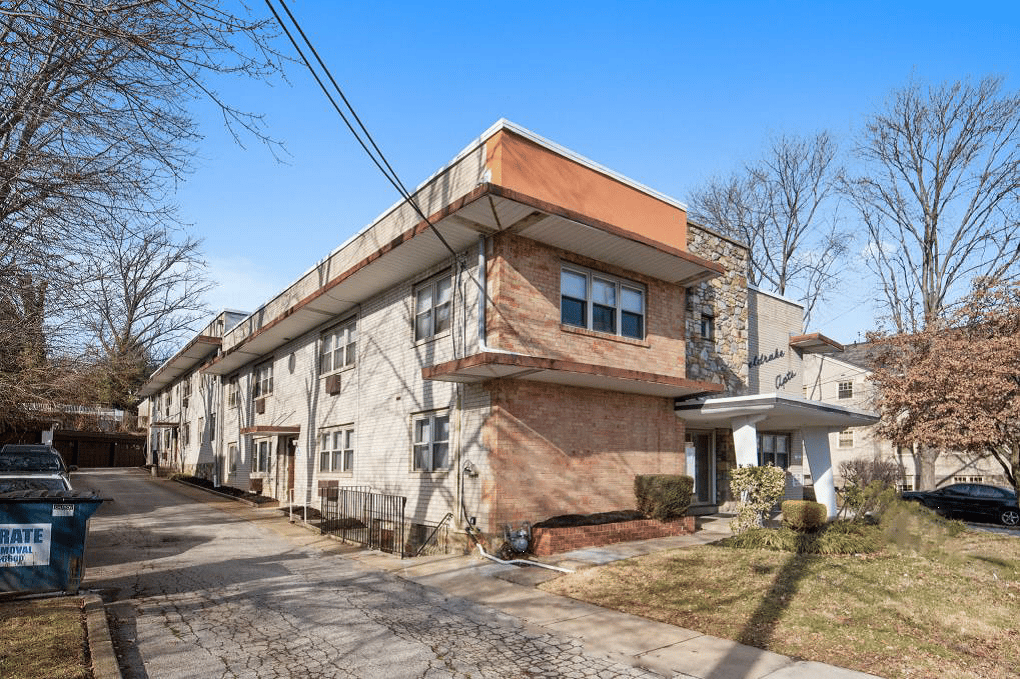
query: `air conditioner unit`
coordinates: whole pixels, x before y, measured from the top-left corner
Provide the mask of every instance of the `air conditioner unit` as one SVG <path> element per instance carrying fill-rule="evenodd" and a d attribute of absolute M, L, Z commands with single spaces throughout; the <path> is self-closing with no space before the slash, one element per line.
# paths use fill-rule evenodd
<path fill-rule="evenodd" d="M 337 374 L 326 376 L 325 385 L 326 394 L 333 395 L 340 393 L 341 389 L 341 375 Z"/>
<path fill-rule="evenodd" d="M 186 397 L 182 399 L 182 408 L 187 408 L 189 403 L 189 399 Z"/>

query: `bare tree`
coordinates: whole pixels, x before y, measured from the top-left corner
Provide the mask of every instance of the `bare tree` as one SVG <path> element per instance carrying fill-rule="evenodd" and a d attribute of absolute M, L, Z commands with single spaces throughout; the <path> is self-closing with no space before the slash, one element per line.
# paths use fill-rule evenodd
<path fill-rule="evenodd" d="M 1020 257 L 1020 232 L 1017 207 L 1020 196 L 1020 94 L 1001 95 L 1001 78 L 986 77 L 976 85 L 960 81 L 926 88 L 914 83 L 894 92 L 885 109 L 869 119 L 856 153 L 862 162 L 861 174 L 845 179 L 844 188 L 859 212 L 869 236 L 869 263 L 880 282 L 880 299 L 896 332 L 907 333 L 922 330 L 945 313 L 979 278 L 992 282 L 1017 276 Z"/>
<path fill-rule="evenodd" d="M 202 298 L 210 287 L 205 276 L 206 265 L 200 254 L 200 242 L 161 224 L 144 225 L 112 223 L 103 228 L 94 248 L 82 256 L 82 267 L 87 279 L 78 292 L 81 318 L 102 367 L 98 398 L 109 405 L 124 407 L 131 405 L 136 390 L 156 365 L 168 356 L 187 331 L 209 312 Z"/>
<path fill-rule="evenodd" d="M 836 229 L 836 211 L 830 202 L 837 170 L 835 162 L 836 146 L 828 133 L 822 132 L 810 138 L 780 137 L 773 140 L 763 160 L 723 180 L 712 180 L 692 194 L 692 217 L 708 226 L 747 243 L 750 249 L 748 279 L 751 284 L 769 287 L 780 294 L 797 296 L 805 305 L 805 322 L 809 322 L 816 304 L 832 291 L 837 281 L 834 271 L 847 252 L 847 238 Z"/>
<path fill-rule="evenodd" d="M 138 328 L 149 324 L 124 306 L 132 295 L 120 295 L 119 316 L 100 332 L 95 316 L 81 314 L 81 292 L 96 294 L 96 286 L 103 284 L 93 258 L 110 235 L 109 225 L 133 225 L 134 236 L 118 244 L 161 242 L 166 253 L 179 246 L 186 258 L 196 257 L 196 244 L 185 236 L 175 244 L 167 237 L 180 225 L 171 201 L 177 183 L 186 177 L 194 148 L 200 137 L 187 107 L 200 97 L 213 102 L 222 112 L 224 123 L 240 142 L 242 135 L 273 145 L 259 117 L 239 110 L 220 97 L 213 84 L 226 75 L 265 80 L 280 72 L 280 57 L 271 45 L 276 30 L 269 17 L 255 17 L 243 3 L 218 0 L 9 0 L 0 4 L 0 299 L 7 300 L 9 313 L 22 307 L 26 279 L 45 286 L 46 339 L 40 342 L 50 359 L 69 366 L 62 348 L 86 344 L 89 331 L 111 343 L 110 357 L 127 350 L 117 343 L 136 341 Z M 22 374 L 7 372 L 0 380 L 18 384 L 23 402 L 33 401 L 32 383 L 46 373 L 27 370 Z M 173 267 L 162 272 L 170 289 L 181 284 Z M 49 385 L 38 381 L 38 399 L 45 399 Z M 136 262 L 142 271 L 156 272 L 156 265 Z M 52 341 L 54 332 L 66 333 L 59 341 Z M 153 326 L 149 336 L 167 330 Z M 176 318 L 173 306 L 163 310 Z"/>

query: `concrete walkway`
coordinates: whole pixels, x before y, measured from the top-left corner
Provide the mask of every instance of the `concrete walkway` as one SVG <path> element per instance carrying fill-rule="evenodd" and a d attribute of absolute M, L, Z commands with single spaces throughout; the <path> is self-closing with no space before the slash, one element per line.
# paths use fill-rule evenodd
<path fill-rule="evenodd" d="M 797 661 L 787 656 L 605 608 L 538 590 L 535 585 L 560 575 L 554 571 L 535 567 L 525 568 L 495 563 L 477 556 L 441 556 L 402 560 L 380 552 L 357 552 L 348 557 L 416 583 L 499 610 L 553 634 L 581 639 L 588 651 L 607 654 L 611 658 L 675 679 L 867 679 L 873 675 L 816 662 Z M 714 542 L 730 534 L 727 519 L 706 519 L 695 535 L 661 538 L 572 551 L 541 560 L 547 563 L 574 570 L 664 550 Z"/>

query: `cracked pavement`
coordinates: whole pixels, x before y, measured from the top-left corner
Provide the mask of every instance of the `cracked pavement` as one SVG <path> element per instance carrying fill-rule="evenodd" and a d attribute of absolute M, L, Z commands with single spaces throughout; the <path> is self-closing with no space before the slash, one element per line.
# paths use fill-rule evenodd
<path fill-rule="evenodd" d="M 99 591 L 107 605 L 115 647 L 125 679 L 173 677 L 358 678 L 580 678 L 657 677 L 661 676 L 585 649 L 578 639 L 557 636 L 501 612 L 371 569 L 342 555 L 345 549 L 329 540 L 295 539 L 232 511 L 229 501 L 210 504 L 194 500 L 169 481 L 154 480 L 135 469 L 101 469 L 75 473 L 75 488 L 93 488 L 115 501 L 106 504 L 92 517 L 87 546 L 85 587 Z"/>

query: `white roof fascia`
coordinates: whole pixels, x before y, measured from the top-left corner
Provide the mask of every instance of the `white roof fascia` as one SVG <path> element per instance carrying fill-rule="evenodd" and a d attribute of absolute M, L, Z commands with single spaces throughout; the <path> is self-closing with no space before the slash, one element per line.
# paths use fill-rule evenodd
<path fill-rule="evenodd" d="M 772 291 L 764 290 L 757 286 L 749 284 L 748 283 L 747 288 L 756 292 L 790 304 L 799 307 L 803 310 L 804 306 L 803 303 L 794 300 Z"/>

